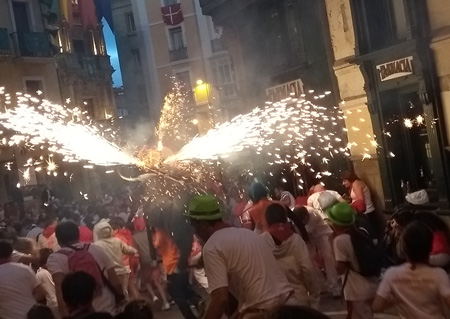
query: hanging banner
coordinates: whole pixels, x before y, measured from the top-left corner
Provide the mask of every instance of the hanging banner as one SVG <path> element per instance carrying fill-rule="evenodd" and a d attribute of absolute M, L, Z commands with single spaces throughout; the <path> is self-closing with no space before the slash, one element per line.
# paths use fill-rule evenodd
<path fill-rule="evenodd" d="M 72 5 L 72 0 L 58 0 L 60 1 L 61 13 L 63 22 L 65 22 L 69 24 L 69 26 L 72 26 L 73 24 Z"/>
<path fill-rule="evenodd" d="M 94 2 L 94 0 L 78 0 L 79 5 L 80 9 L 80 13 L 82 26 L 85 31 L 88 29 L 95 29 L 99 23 L 99 21 L 97 18 L 96 12 L 96 8 Z"/>
<path fill-rule="evenodd" d="M 161 8 L 161 10 L 163 18 L 164 23 L 168 25 L 176 25 L 180 23 L 184 20 L 184 17 L 181 8 L 181 3 L 177 3 L 177 4 L 166 6 Z"/>

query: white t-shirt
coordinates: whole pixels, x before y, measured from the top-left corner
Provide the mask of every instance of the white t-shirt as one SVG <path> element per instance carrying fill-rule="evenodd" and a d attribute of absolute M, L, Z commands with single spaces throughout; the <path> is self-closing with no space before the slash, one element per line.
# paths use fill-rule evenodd
<path fill-rule="evenodd" d="M 99 312 L 108 312 L 114 314 L 115 308 L 115 298 L 111 291 L 105 286 L 104 286 L 101 293 L 94 298 L 93 305 L 94 309 Z M 52 275 L 58 273 L 69 274 L 68 257 L 64 254 L 56 252 L 50 255 L 48 259 L 47 266 L 48 269 Z M 98 266 L 104 271 L 105 276 L 107 276 L 106 271 L 115 267 L 113 260 L 108 256 L 103 248 L 95 244 L 90 244 L 88 251 L 89 251 L 97 262 Z M 82 248 L 84 244 L 81 243 L 73 245 L 78 248 Z M 71 251 L 73 250 L 67 247 L 66 247 L 62 250 Z"/>
<path fill-rule="evenodd" d="M 263 309 L 269 309 L 278 306 L 286 301 L 293 290 L 289 285 L 287 280 L 276 261 L 269 246 L 261 236 L 247 229 L 229 227 L 215 232 L 206 243 L 203 249 L 203 254 L 210 292 L 219 288 L 228 287 L 229 291 L 239 302 L 239 312 L 250 308 Z"/>
<path fill-rule="evenodd" d="M 46 301 L 47 305 L 52 311 L 53 312 L 57 310 L 58 306 L 56 294 L 55 289 L 55 284 L 54 284 L 52 276 L 49 271 L 43 268 L 39 268 L 36 274 L 36 278 L 39 285 L 40 284 L 45 291 L 46 293 Z"/>
<path fill-rule="evenodd" d="M 318 211 L 320 215 L 323 219 L 327 219 L 328 218 L 324 212 L 322 210 L 319 202 L 319 198 L 322 192 L 317 192 L 308 197 L 307 202 L 307 206 L 312 207 Z M 343 200 L 341 195 L 337 192 L 333 190 L 325 190 L 332 195 L 337 199 L 335 200 L 341 201 Z"/>
<path fill-rule="evenodd" d="M 305 226 L 306 231 L 307 231 L 310 238 L 311 239 L 317 239 L 323 236 L 328 236 L 333 232 L 326 222 L 325 221 L 321 216 L 317 210 L 311 207 L 305 207 L 308 211 L 309 215 L 309 219 L 306 225 Z"/>
<path fill-rule="evenodd" d="M 344 291 L 345 300 L 351 301 L 366 300 L 374 299 L 378 283 L 378 278 L 375 277 L 371 278 L 364 277 L 357 272 L 360 269 L 358 263 L 357 258 L 354 252 L 353 246 L 351 242 L 351 238 L 349 234 L 342 234 L 333 239 L 333 248 L 335 256 L 335 260 L 338 262 L 348 263 L 353 270 L 350 269 Z"/>
<path fill-rule="evenodd" d="M 36 302 L 33 296 L 34 289 L 39 285 L 33 272 L 30 267 L 20 264 L 11 262 L 0 265 L 0 316 L 6 319 L 25 319 L 28 312 Z"/>
<path fill-rule="evenodd" d="M 418 265 L 413 270 L 410 263 L 406 263 L 396 267 L 389 268 L 386 272 L 377 292 L 378 295 L 387 300 L 395 303 L 399 311 L 400 318 L 405 319 L 445 319 L 442 306 L 441 298 L 446 298 L 450 296 L 450 281 L 446 272 L 440 268 L 435 268 L 425 265 Z"/>

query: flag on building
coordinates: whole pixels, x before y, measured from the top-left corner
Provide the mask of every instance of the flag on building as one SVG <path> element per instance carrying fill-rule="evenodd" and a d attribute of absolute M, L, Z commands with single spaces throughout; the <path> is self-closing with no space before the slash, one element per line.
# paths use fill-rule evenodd
<path fill-rule="evenodd" d="M 78 2 L 80 9 L 81 22 L 84 30 L 95 28 L 99 25 L 100 20 L 97 19 L 96 11 L 96 7 L 94 3 L 94 0 L 78 0 Z"/>
<path fill-rule="evenodd" d="M 96 11 L 98 21 L 101 21 L 103 17 L 104 18 L 113 32 L 114 32 L 113 21 L 112 13 L 111 0 L 94 0 Z"/>
<path fill-rule="evenodd" d="M 62 17 L 63 21 L 67 23 L 71 26 L 73 25 L 72 5 L 72 0 L 60 0 L 61 12 Z"/>
<path fill-rule="evenodd" d="M 180 23 L 184 20 L 184 17 L 181 8 L 181 3 L 171 5 L 162 7 L 161 10 L 163 18 L 164 23 L 168 25 L 176 25 Z"/>

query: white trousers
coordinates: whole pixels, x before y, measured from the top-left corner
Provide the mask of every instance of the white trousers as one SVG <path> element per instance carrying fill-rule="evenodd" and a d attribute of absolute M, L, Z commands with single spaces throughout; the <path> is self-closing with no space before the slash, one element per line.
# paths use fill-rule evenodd
<path fill-rule="evenodd" d="M 332 250 L 328 235 L 324 235 L 317 238 L 312 238 L 309 245 L 310 254 L 313 259 L 318 254 L 322 257 L 324 264 L 324 269 L 325 267 L 327 290 L 332 291 L 336 289 L 340 289 L 339 277 L 338 277 L 335 266 L 335 261 Z M 317 271 L 319 272 L 317 264 L 315 266 Z"/>

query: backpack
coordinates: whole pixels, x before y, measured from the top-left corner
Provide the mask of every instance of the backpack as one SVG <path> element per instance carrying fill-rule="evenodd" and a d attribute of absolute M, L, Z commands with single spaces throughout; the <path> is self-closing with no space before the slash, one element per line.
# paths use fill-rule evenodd
<path fill-rule="evenodd" d="M 90 244 L 84 244 L 83 247 L 79 248 L 71 246 L 72 251 L 60 250 L 56 252 L 66 255 L 68 258 L 68 267 L 70 272 L 82 271 L 90 275 L 95 279 L 97 288 L 103 287 L 104 281 L 102 272 L 98 264 L 93 256 L 89 251 Z"/>
<path fill-rule="evenodd" d="M 383 260 L 381 251 L 375 240 L 372 235 L 368 230 L 361 226 L 356 225 L 350 232 L 351 241 L 356 257 L 359 267 L 358 273 L 364 277 L 378 277 L 381 273 Z"/>

